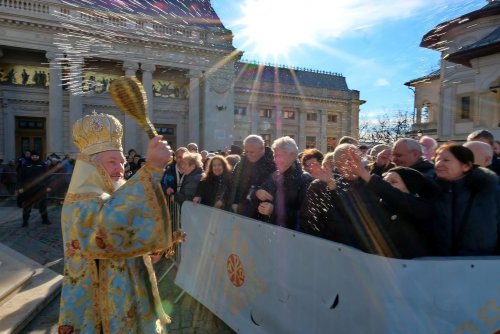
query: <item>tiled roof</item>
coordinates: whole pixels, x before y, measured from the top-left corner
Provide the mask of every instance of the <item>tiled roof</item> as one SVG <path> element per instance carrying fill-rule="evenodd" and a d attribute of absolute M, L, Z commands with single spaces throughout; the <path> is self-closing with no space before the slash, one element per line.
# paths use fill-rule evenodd
<path fill-rule="evenodd" d="M 459 17 L 442 23 L 438 25 L 430 31 L 424 35 L 420 44 L 421 47 L 425 47 L 432 48 L 441 41 L 441 36 L 453 28 L 465 23 L 470 24 L 470 22 L 483 17 L 487 17 L 496 15 L 500 15 L 500 0 L 496 0 L 490 2 L 483 7 L 475 11 L 466 14 Z"/>
<path fill-rule="evenodd" d="M 211 5 L 210 0 L 159 0 L 155 1 L 151 0 L 70 0 L 72 1 L 61 0 L 61 2 L 74 6 L 106 12 L 109 11 L 125 14 L 132 14 L 146 16 L 150 16 L 154 19 L 167 20 L 171 19 L 184 21 L 185 24 L 204 26 L 220 27 L 225 28 Z"/>
<path fill-rule="evenodd" d="M 410 80 L 403 85 L 410 86 L 414 84 L 429 81 L 436 79 L 440 77 L 440 70 L 438 69 L 424 76 L 414 79 Z"/>
<path fill-rule="evenodd" d="M 299 85 L 304 87 L 323 88 L 346 91 L 349 90 L 344 76 L 337 74 L 304 69 L 298 69 L 257 64 L 241 62 L 236 62 L 236 75 L 239 80 L 249 80 L 253 81 L 257 78 L 262 82 L 274 83 L 276 79 L 280 84 L 287 85 Z"/>
<path fill-rule="evenodd" d="M 500 43 L 500 27 L 498 27 L 489 34 L 483 38 L 474 43 L 464 46 L 458 49 L 459 50 L 455 53 L 459 53 L 476 49 L 491 45 L 496 43 Z"/>
<path fill-rule="evenodd" d="M 497 53 L 500 53 L 500 27 L 498 27 L 489 34 L 483 38 L 474 43 L 465 46 L 461 48 L 456 52 L 448 56 L 446 60 L 457 63 L 467 66 L 471 67 L 470 60 L 472 59 Z"/>

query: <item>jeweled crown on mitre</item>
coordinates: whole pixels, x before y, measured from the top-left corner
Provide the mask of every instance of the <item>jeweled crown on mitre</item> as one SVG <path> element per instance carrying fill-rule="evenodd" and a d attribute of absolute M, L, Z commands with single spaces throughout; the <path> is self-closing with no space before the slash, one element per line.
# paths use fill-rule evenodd
<path fill-rule="evenodd" d="M 122 125 L 118 119 L 111 115 L 102 113 L 98 114 L 94 111 L 91 115 L 87 115 L 76 121 L 73 127 L 73 139 L 74 143 L 80 150 L 83 154 L 90 155 L 105 151 L 116 150 L 123 151 L 122 143 L 123 129 Z"/>

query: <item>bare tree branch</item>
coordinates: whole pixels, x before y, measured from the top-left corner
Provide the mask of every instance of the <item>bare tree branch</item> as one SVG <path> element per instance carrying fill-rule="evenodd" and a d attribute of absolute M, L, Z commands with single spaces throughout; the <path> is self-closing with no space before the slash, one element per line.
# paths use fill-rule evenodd
<path fill-rule="evenodd" d="M 394 143 L 397 139 L 407 137 L 408 133 L 411 129 L 413 121 L 411 113 L 408 111 L 398 110 L 397 113 L 390 115 L 388 113 L 381 116 L 374 122 L 362 121 L 359 130 L 359 135 L 360 141 L 370 143 L 383 143 L 390 144 Z"/>

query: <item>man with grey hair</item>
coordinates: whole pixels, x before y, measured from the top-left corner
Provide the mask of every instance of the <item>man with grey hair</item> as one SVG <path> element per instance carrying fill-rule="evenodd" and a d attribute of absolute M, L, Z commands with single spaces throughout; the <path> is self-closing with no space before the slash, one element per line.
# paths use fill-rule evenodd
<path fill-rule="evenodd" d="M 493 148 L 494 141 L 495 139 L 493 135 L 490 131 L 483 129 L 479 130 L 477 130 L 469 134 L 467 138 L 467 142 L 473 141 L 477 141 L 487 143 Z M 491 163 L 487 168 L 493 171 L 498 175 L 500 176 L 500 160 L 498 157 L 494 156 Z"/>
<path fill-rule="evenodd" d="M 246 137 L 243 142 L 244 149 L 244 153 L 241 157 L 240 162 L 235 165 L 233 173 L 233 183 L 230 200 L 232 204 L 232 208 L 234 212 L 238 213 L 251 218 L 257 218 L 258 214 L 257 209 L 258 204 L 254 194 L 257 189 L 276 169 L 273 159 L 271 150 L 265 147 L 265 143 L 262 137 L 258 135 L 253 134 Z"/>
<path fill-rule="evenodd" d="M 493 157 L 493 151 L 492 147 L 488 144 L 484 142 L 478 141 L 469 141 L 465 143 L 464 142 L 463 146 L 469 148 L 473 152 L 474 158 L 474 164 L 479 166 L 489 168 L 487 167 L 491 165 Z"/>
<path fill-rule="evenodd" d="M 396 166 L 407 167 L 414 169 L 420 172 L 426 176 L 431 177 L 434 175 L 434 167 L 433 163 L 423 158 L 423 154 L 421 145 L 417 140 L 409 138 L 399 138 L 394 144 L 392 150 L 392 158 Z"/>
<path fill-rule="evenodd" d="M 198 153 L 198 146 L 197 144 L 193 142 L 194 143 L 189 143 L 187 146 L 188 151 L 192 153 Z"/>
<path fill-rule="evenodd" d="M 179 147 L 175 152 L 175 159 L 169 164 L 165 170 L 162 180 L 161 184 L 164 192 L 167 196 L 173 195 L 179 190 L 183 180 L 183 176 L 184 172 L 182 169 L 183 154 L 189 152 L 186 147 Z"/>
<path fill-rule="evenodd" d="M 433 160 L 435 152 L 438 146 L 438 142 L 433 138 L 429 136 L 423 135 L 425 136 L 420 137 L 419 142 L 421 144 L 424 158 L 430 161 Z"/>
<path fill-rule="evenodd" d="M 307 189 L 313 177 L 302 169 L 297 159 L 298 152 L 298 148 L 293 138 L 286 136 L 275 140 L 272 146 L 275 164 L 277 169 L 262 185 L 256 192 L 255 195 L 260 202 L 258 209 L 261 220 L 267 221 L 273 224 L 292 229 L 299 230 L 299 225 L 300 209 L 305 197 Z"/>

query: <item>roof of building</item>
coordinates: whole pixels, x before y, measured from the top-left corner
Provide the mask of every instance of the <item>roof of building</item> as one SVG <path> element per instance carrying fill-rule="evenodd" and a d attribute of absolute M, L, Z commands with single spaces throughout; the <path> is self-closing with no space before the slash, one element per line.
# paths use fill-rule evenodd
<path fill-rule="evenodd" d="M 500 53 L 500 27 L 498 27 L 489 34 L 483 38 L 474 43 L 461 47 L 458 51 L 449 55 L 446 60 L 457 63 L 467 66 L 471 67 L 470 60 L 476 58 L 496 53 Z"/>
<path fill-rule="evenodd" d="M 440 77 L 440 70 L 438 69 L 428 74 L 418 78 L 414 79 L 411 80 L 405 83 L 403 84 L 407 86 L 412 86 L 419 83 L 422 83 L 431 81 Z"/>
<path fill-rule="evenodd" d="M 463 24 L 470 24 L 470 22 L 476 20 L 480 18 L 492 16 L 496 15 L 500 15 L 500 0 L 493 0 L 483 7 L 475 11 L 466 14 L 454 19 L 441 23 L 431 30 L 424 35 L 420 44 L 421 47 L 432 48 L 438 46 L 441 41 L 441 37 L 448 31 L 454 28 Z"/>
<path fill-rule="evenodd" d="M 257 79 L 262 82 L 274 83 L 276 81 L 281 84 L 286 85 L 295 85 L 304 87 L 325 88 L 335 90 L 349 91 L 344 75 L 336 73 L 297 68 L 293 68 L 242 62 L 237 62 L 235 66 L 238 80 L 251 80 L 253 81 Z"/>
<path fill-rule="evenodd" d="M 225 29 L 220 19 L 211 5 L 210 0 L 116 0 L 75 0 L 69 1 L 61 0 L 63 3 L 78 7 L 108 12 L 110 11 L 123 14 L 132 14 L 142 16 L 153 16 L 160 19 L 180 21 L 187 25 L 193 25 L 219 27 Z"/>

